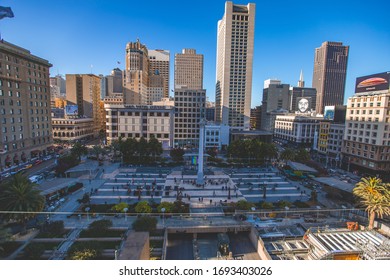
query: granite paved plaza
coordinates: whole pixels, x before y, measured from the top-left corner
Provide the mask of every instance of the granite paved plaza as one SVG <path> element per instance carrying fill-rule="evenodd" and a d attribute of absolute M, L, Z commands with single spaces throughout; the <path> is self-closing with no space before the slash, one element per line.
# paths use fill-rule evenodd
<path fill-rule="evenodd" d="M 91 199 L 91 203 L 96 204 L 113 204 L 122 202 L 133 203 L 143 200 L 159 203 L 163 201 L 173 202 L 180 198 L 184 203 L 189 203 L 194 210 L 192 213 L 203 212 L 196 208 L 211 207 L 218 207 L 221 202 L 235 202 L 239 200 L 245 199 L 252 202 L 264 201 L 273 202 L 280 200 L 287 200 L 291 201 L 300 200 L 304 201 L 309 199 L 309 194 L 295 186 L 279 174 L 279 170 L 272 168 L 216 169 L 211 172 L 207 172 L 204 178 L 206 183 L 200 185 L 196 183 L 196 176 L 195 172 L 189 172 L 183 168 L 134 167 L 128 168 L 121 168 L 114 172 L 105 176 L 106 182 L 92 193 Z"/>

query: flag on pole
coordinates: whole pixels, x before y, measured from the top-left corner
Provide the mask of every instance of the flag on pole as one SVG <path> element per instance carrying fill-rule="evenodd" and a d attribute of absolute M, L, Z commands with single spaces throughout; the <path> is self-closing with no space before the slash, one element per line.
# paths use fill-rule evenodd
<path fill-rule="evenodd" d="M 0 19 L 2 19 L 6 17 L 12 18 L 13 16 L 14 18 L 14 15 L 10 7 L 4 7 L 0 6 Z"/>

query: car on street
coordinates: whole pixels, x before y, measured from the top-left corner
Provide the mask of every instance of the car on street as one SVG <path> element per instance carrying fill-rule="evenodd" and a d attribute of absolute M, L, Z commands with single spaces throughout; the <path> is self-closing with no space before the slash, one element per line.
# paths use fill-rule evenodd
<path fill-rule="evenodd" d="M 29 179 L 31 183 L 36 183 L 43 179 L 43 176 L 39 175 L 33 175 L 35 176 L 31 176 L 27 179 Z"/>

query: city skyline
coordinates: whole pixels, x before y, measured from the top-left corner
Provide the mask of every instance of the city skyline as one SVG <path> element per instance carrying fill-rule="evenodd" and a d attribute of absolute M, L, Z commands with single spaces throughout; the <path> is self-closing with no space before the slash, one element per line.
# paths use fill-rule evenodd
<path fill-rule="evenodd" d="M 184 48 L 193 48 L 204 55 L 204 87 L 210 100 L 215 101 L 215 94 L 217 22 L 223 17 L 225 1 L 199 1 L 194 5 L 173 1 L 166 5 L 151 0 L 146 8 L 139 3 L 121 1 L 112 2 L 106 1 L 83 1 L 51 2 L 40 0 L 32 2 L 23 0 L 18 2 L 3 1 L 2 6 L 10 6 L 15 14 L 14 18 L 2 20 L 0 27 L 2 38 L 11 43 L 23 46 L 37 55 L 47 59 L 54 65 L 50 70 L 52 76 L 59 74 L 91 73 L 107 75 L 115 67 L 124 68 L 125 55 L 124 48 L 128 42 L 132 42 L 139 38 L 150 49 L 163 49 L 171 51 L 170 89 L 173 89 L 173 56 Z M 271 78 L 281 79 L 282 83 L 297 84 L 302 68 L 307 88 L 311 86 L 313 72 L 314 50 L 325 41 L 336 41 L 350 46 L 350 55 L 348 65 L 344 105 L 348 97 L 353 96 L 356 77 L 389 70 L 390 53 L 388 49 L 390 39 L 386 23 L 386 7 L 388 3 L 381 1 L 374 13 L 366 13 L 367 6 L 351 1 L 337 2 L 337 11 L 331 1 L 319 11 L 317 6 L 311 6 L 310 2 L 290 3 L 282 1 L 271 3 L 262 3 L 258 1 L 233 1 L 234 4 L 257 3 L 257 16 L 255 24 L 252 97 L 251 108 L 261 104 L 263 85 L 264 80 Z M 194 16 L 188 16 L 189 9 Z M 22 36 L 27 33 L 35 36 Z"/>

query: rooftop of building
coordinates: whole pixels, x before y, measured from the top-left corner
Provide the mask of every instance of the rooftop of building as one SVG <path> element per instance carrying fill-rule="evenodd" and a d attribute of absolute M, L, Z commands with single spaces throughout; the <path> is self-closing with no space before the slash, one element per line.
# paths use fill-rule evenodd
<path fill-rule="evenodd" d="M 0 41 L 0 49 L 2 49 L 6 51 L 8 51 L 14 54 L 36 62 L 44 65 L 48 67 L 52 67 L 52 63 L 51 65 L 47 60 L 34 55 L 28 50 L 21 47 L 13 44 L 2 39 Z"/>
<path fill-rule="evenodd" d="M 342 181 L 341 179 L 337 179 L 333 177 L 316 177 L 318 178 L 314 178 L 315 181 L 325 185 L 339 189 L 346 192 L 351 193 L 355 186 L 353 184 L 346 182 Z"/>
<path fill-rule="evenodd" d="M 273 133 L 268 131 L 262 130 L 238 130 L 232 129 L 231 132 L 231 134 L 236 135 L 273 135 Z"/>
<path fill-rule="evenodd" d="M 107 109 L 122 109 L 131 110 L 129 109 L 138 110 L 146 110 L 144 111 L 153 110 L 173 110 L 174 108 L 174 106 L 164 105 L 163 106 L 157 105 L 143 105 L 123 104 L 109 104 L 105 103 L 104 106 Z"/>
<path fill-rule="evenodd" d="M 38 188 L 41 192 L 41 195 L 46 195 L 52 193 L 53 193 L 64 188 L 65 187 L 72 185 L 78 181 L 77 179 L 71 178 L 57 178 L 54 180 L 45 180 L 41 183 L 38 185 L 37 190 Z"/>
<path fill-rule="evenodd" d="M 52 118 L 52 122 L 55 121 L 69 121 L 74 123 L 87 122 L 92 122 L 95 120 L 92 118 L 81 117 L 75 118 L 71 118 L 65 117 L 63 118 Z"/>
<path fill-rule="evenodd" d="M 314 173 L 318 173 L 318 171 L 317 170 L 306 165 L 301 163 L 290 161 L 287 162 L 288 166 L 289 166 L 294 170 L 298 171 Z"/>
<path fill-rule="evenodd" d="M 390 259 L 390 240 L 384 236 L 375 231 L 361 230 L 353 230 L 337 227 L 335 228 L 323 227 L 321 228 L 311 228 L 301 237 L 294 237 L 288 238 L 284 237 L 271 239 L 265 239 L 264 244 L 265 248 L 270 255 L 272 259 L 293 260 L 300 260 L 347 259 L 360 259 L 371 260 Z"/>
<path fill-rule="evenodd" d="M 119 250 L 118 260 L 139 260 L 143 258 L 142 254 L 143 254 L 146 245 L 148 248 L 149 238 L 149 233 L 147 232 L 129 232 L 129 233 L 124 243 L 123 247 Z"/>
<path fill-rule="evenodd" d="M 84 171 L 92 172 L 96 171 L 98 168 L 99 164 L 97 161 L 93 161 L 87 160 L 89 161 L 85 161 L 74 167 L 67 170 L 66 173 L 67 174 L 77 172 L 86 172 Z"/>

